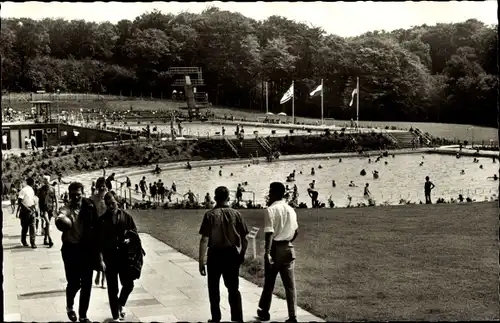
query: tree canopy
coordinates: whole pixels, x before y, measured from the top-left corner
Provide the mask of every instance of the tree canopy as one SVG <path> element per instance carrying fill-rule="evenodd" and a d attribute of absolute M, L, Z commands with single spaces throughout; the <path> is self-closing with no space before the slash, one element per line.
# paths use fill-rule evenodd
<path fill-rule="evenodd" d="M 320 102 L 318 98 L 310 98 L 309 93 L 323 78 L 325 117 L 340 119 L 355 118 L 355 107 L 348 107 L 352 91 L 356 84 L 356 77 L 360 77 L 360 113 L 362 119 L 427 121 L 497 126 L 497 26 L 489 26 L 473 19 L 461 23 L 426 25 L 392 31 L 372 31 L 356 37 L 345 38 L 328 34 L 320 28 L 277 16 L 261 21 L 250 19 L 239 13 L 224 11 L 211 7 L 199 14 L 184 12 L 176 15 L 153 11 L 137 17 L 134 21 L 122 20 L 115 24 L 89 22 L 82 20 L 45 19 L 40 21 L 29 19 L 1 19 L 1 43 L 0 47 L 3 89 L 12 92 L 44 90 L 49 91 L 94 92 L 127 95 L 131 93 L 158 96 L 171 93 L 173 78 L 167 72 L 170 66 L 201 66 L 206 85 L 198 90 L 208 93 L 211 103 L 263 111 L 265 107 L 264 82 L 268 82 L 270 111 L 291 113 L 291 103 L 278 104 L 293 79 L 295 83 L 295 114 L 305 116 L 320 116 Z"/>

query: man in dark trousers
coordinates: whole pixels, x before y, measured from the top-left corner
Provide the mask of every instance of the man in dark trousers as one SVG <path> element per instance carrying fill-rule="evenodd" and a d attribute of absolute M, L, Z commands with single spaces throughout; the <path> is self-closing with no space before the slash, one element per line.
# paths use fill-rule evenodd
<path fill-rule="evenodd" d="M 87 317 L 87 313 L 90 301 L 92 285 L 93 271 L 104 268 L 103 260 L 99 256 L 98 247 L 96 241 L 97 230 L 99 217 L 95 206 L 91 200 L 83 197 L 84 189 L 82 184 L 78 182 L 74 182 L 69 185 L 69 203 L 60 210 L 58 217 L 66 216 L 72 219 L 73 224 L 69 230 L 63 232 L 62 237 L 62 246 L 61 251 L 64 264 L 67 283 L 66 292 L 66 307 L 68 318 L 73 322 L 77 321 L 77 317 L 73 308 L 75 295 L 80 289 L 79 308 L 78 310 L 80 322 L 91 322 Z"/>
<path fill-rule="evenodd" d="M 44 245 L 47 245 L 51 248 L 53 244 L 50 234 L 50 222 L 58 208 L 57 195 L 53 186 L 50 185 L 50 176 L 44 176 L 44 183 L 38 192 L 39 202 L 40 217 L 44 220 L 42 230 L 44 234 Z"/>
<path fill-rule="evenodd" d="M 290 207 L 284 198 L 285 192 L 285 186 L 279 182 L 274 182 L 270 184 L 269 197 L 269 205 L 265 214 L 265 254 L 264 258 L 265 264 L 265 281 L 257 312 L 259 319 L 266 321 L 270 320 L 270 316 L 269 312 L 277 274 L 280 273 L 285 291 L 289 317 L 288 322 L 297 322 L 296 316 L 297 306 L 294 271 L 295 253 L 292 243 L 298 234 L 298 226 L 296 213 L 292 207 Z"/>
<path fill-rule="evenodd" d="M 114 320 L 124 319 L 126 315 L 125 306 L 129 296 L 133 290 L 134 286 L 134 279 L 139 278 L 132 274 L 127 263 L 127 250 L 131 247 L 142 248 L 135 224 L 131 215 L 124 211 L 118 208 L 117 197 L 115 191 L 110 191 L 105 194 L 104 199 L 107 209 L 100 217 L 98 238 L 100 251 L 105 265 L 105 272 L 108 283 L 108 295 L 111 312 Z M 128 238 L 129 234 L 133 234 L 137 238 L 136 245 L 132 246 L 135 242 Z M 122 287 L 119 293 L 118 277 Z"/>
<path fill-rule="evenodd" d="M 224 283 L 228 290 L 228 297 L 231 310 L 231 321 L 243 322 L 243 315 L 241 295 L 239 291 L 239 267 L 243 263 L 248 243 L 246 237 L 248 230 L 246 225 L 243 221 L 241 214 L 228 206 L 229 196 L 229 190 L 225 186 L 220 186 L 215 191 L 215 196 L 216 206 L 205 214 L 199 233 L 203 236 L 200 241 L 199 254 L 199 271 L 202 276 L 206 276 L 205 265 L 205 255 L 207 254 L 208 288 L 212 319 L 212 322 L 220 322 L 221 318 L 221 313 L 219 305 L 220 301 L 220 277 L 223 277 Z"/>
<path fill-rule="evenodd" d="M 19 217 L 21 222 L 22 231 L 21 229 L 21 241 L 23 245 L 27 248 L 28 244 L 26 240 L 28 232 L 30 237 L 30 243 L 32 248 L 36 248 L 35 237 L 35 224 L 36 220 L 35 193 L 34 187 L 35 183 L 32 177 L 26 180 L 27 185 L 19 192 L 18 197 L 18 209 L 16 214 L 19 213 Z"/>

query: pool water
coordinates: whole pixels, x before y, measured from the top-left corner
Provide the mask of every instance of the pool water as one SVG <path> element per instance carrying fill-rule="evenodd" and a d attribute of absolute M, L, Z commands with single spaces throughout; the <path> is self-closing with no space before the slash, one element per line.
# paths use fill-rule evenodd
<path fill-rule="evenodd" d="M 202 199 L 208 191 L 213 198 L 214 189 L 221 185 L 226 186 L 232 191 L 236 190 L 237 184 L 247 181 L 246 192 L 243 196 L 245 200 L 252 199 L 254 192 L 256 203 L 264 203 L 269 185 L 272 181 L 280 181 L 292 187 L 296 183 L 299 194 L 299 202 L 306 202 L 310 208 L 311 201 L 307 194 L 309 182 L 316 181 L 315 188 L 319 193 L 319 201 L 326 203 L 330 195 L 336 206 L 348 206 L 348 195 L 352 197 L 352 205 L 366 201 L 363 197 L 365 183 L 369 183 L 369 188 L 377 205 L 384 203 L 399 204 L 401 199 L 417 202 L 424 201 L 424 179 L 427 175 L 436 186 L 432 193 L 432 202 L 441 197 L 446 199 L 457 198 L 459 194 L 480 201 L 498 194 L 498 182 L 486 178 L 498 173 L 498 164 L 492 162 L 492 158 L 480 158 L 480 163 L 473 163 L 473 158 L 464 157 L 457 159 L 453 156 L 433 154 L 409 154 L 383 158 L 378 163 L 368 162 L 368 158 L 344 158 L 341 162 L 337 159 L 287 161 L 270 163 L 262 162 L 258 165 L 238 165 L 214 166 L 210 172 L 207 167 L 166 171 L 158 175 L 149 174 L 132 176 L 130 178 L 134 186 L 145 175 L 147 183 L 160 180 L 170 186 L 175 181 L 179 192 L 183 194 L 190 189 Z M 286 176 L 296 169 L 296 182 L 286 183 Z M 372 173 L 376 169 L 379 173 L 379 179 L 374 179 Z M 362 168 L 366 170 L 367 176 L 359 175 Z M 358 187 L 348 187 L 352 180 Z M 311 175 L 311 167 L 315 168 L 315 175 Z M 332 187 L 332 180 L 336 180 L 336 187 Z M 463 168 L 465 175 L 459 174 Z M 218 176 L 221 169 L 223 176 Z M 482 163 L 483 169 L 478 168 Z M 320 164 L 323 169 L 318 169 Z"/>

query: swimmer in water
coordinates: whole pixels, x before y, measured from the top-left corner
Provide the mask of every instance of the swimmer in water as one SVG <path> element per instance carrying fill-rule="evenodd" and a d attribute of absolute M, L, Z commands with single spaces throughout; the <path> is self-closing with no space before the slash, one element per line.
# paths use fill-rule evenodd
<path fill-rule="evenodd" d="M 339 163 L 343 162 L 342 161 L 341 157 L 339 160 Z"/>
<path fill-rule="evenodd" d="M 302 175 L 303 174 L 301 170 L 300 172 L 298 173 Z"/>
<path fill-rule="evenodd" d="M 210 165 L 208 169 L 210 172 L 212 169 L 212 167 Z"/>
<path fill-rule="evenodd" d="M 379 177 L 378 171 L 374 170 L 373 173 L 373 178 L 378 179 L 376 178 L 380 178 Z"/>
<path fill-rule="evenodd" d="M 419 166 L 423 166 L 424 162 L 421 162 L 419 165 Z"/>
<path fill-rule="evenodd" d="M 230 176 L 233 176 L 233 173 L 231 173 Z"/>
<path fill-rule="evenodd" d="M 389 162 L 385 161 L 385 165 L 388 165 L 388 163 Z"/>
<path fill-rule="evenodd" d="M 186 166 L 188 170 L 191 170 L 192 168 L 192 166 L 191 166 L 189 161 L 188 161 Z"/>
<path fill-rule="evenodd" d="M 496 157 L 494 155 L 492 162 L 493 160 L 493 163 L 496 163 Z"/>
<path fill-rule="evenodd" d="M 479 168 L 482 169 L 483 169 L 483 165 L 480 165 Z"/>
<path fill-rule="evenodd" d="M 318 169 L 322 169 L 322 166 L 320 165 L 319 164 Z"/>
<path fill-rule="evenodd" d="M 222 176 L 222 170 L 219 170 L 219 176 Z"/>
<path fill-rule="evenodd" d="M 336 183 L 335 180 L 332 180 L 332 187 L 336 187 Z"/>
<path fill-rule="evenodd" d="M 498 176 L 499 175 L 495 174 L 491 177 L 487 177 L 487 179 L 492 179 L 496 181 L 497 179 L 498 181 Z"/>
<path fill-rule="evenodd" d="M 461 170 L 460 174 L 463 175 L 465 174 L 465 171 L 463 170 Z"/>
<path fill-rule="evenodd" d="M 309 184 L 310 188 L 314 189 L 315 187 L 315 180 L 314 180 Z"/>
<path fill-rule="evenodd" d="M 360 173 L 361 176 L 365 176 L 366 174 L 366 172 L 363 168 Z"/>
<path fill-rule="evenodd" d="M 311 175 L 315 175 L 315 169 L 313 168 L 311 168 Z"/>
<path fill-rule="evenodd" d="M 368 161 L 368 163 L 371 163 L 371 158 L 369 158 Z"/>
<path fill-rule="evenodd" d="M 350 181 L 349 186 L 350 187 L 356 187 L 356 186 L 353 181 Z"/>
<path fill-rule="evenodd" d="M 395 158 L 395 154 L 392 154 L 392 157 Z"/>

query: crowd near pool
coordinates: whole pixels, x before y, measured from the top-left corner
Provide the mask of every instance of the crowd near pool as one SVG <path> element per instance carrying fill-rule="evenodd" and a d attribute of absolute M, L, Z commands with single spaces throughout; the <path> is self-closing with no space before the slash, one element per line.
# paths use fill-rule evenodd
<path fill-rule="evenodd" d="M 210 171 L 208 166 L 164 171 L 158 175 L 151 173 L 129 176 L 133 188 L 145 175 L 148 185 L 161 179 L 169 188 L 174 181 L 180 194 L 174 196 L 174 201 L 190 189 L 202 201 L 208 191 L 212 197 L 216 186 L 224 185 L 234 192 L 239 184 L 246 182 L 243 200 L 254 200 L 258 204 L 264 204 L 269 185 L 273 181 L 282 181 L 292 189 L 296 184 L 299 192 L 299 202 L 304 202 L 311 208 L 311 201 L 307 192 L 310 182 L 315 181 L 315 190 L 319 191 L 319 201 L 327 204 L 330 196 L 336 207 L 346 207 L 349 203 L 348 196 L 352 197 L 350 205 L 361 203 L 368 204 L 364 196 L 364 185 L 368 183 L 371 194 L 377 205 L 386 204 L 397 205 L 403 200 L 419 203 L 424 200 L 424 184 L 426 175 L 436 186 L 431 195 L 434 204 L 439 197 L 448 201 L 452 198 L 456 200 L 460 194 L 480 202 L 498 195 L 498 181 L 488 178 L 498 174 L 498 164 L 491 158 L 479 158 L 475 163 L 473 157 L 462 157 L 458 159 L 454 156 L 434 154 L 408 154 L 385 157 L 377 162 L 375 157 L 368 158 L 352 157 L 340 160 L 336 158 L 325 159 L 288 161 L 254 164 L 249 163 L 220 166 L 212 166 Z M 287 175 L 296 170 L 296 181 L 286 182 Z M 375 179 L 372 173 L 377 170 L 380 178 Z M 359 175 L 363 168 L 366 172 L 365 176 Z M 349 187 L 351 180 L 357 187 Z M 90 175 L 88 180 L 83 184 L 90 185 Z M 314 166 L 315 175 L 311 175 L 311 170 Z M 129 168 L 131 172 L 139 168 Z M 334 179 L 336 186 L 331 186 Z M 109 169 L 107 175 L 114 170 Z M 123 181 L 122 177 L 117 181 Z"/>
<path fill-rule="evenodd" d="M 183 135 L 199 137 L 210 137 L 220 135 L 222 134 L 222 127 L 224 127 L 226 132 L 225 134 L 231 136 L 235 134 L 237 124 L 223 124 L 221 125 L 209 123 L 183 122 L 182 124 L 183 131 Z M 258 134 L 267 136 L 272 134 L 272 130 L 275 130 L 275 133 L 284 135 L 290 133 L 289 129 L 280 127 L 272 127 L 272 125 L 264 126 L 250 126 L 244 125 L 243 128 L 246 136 L 253 136 L 254 131 L 258 131 Z M 170 134 L 170 125 L 151 125 L 152 128 L 156 127 L 158 132 Z M 141 130 L 147 126 L 145 125 L 134 125 L 129 127 L 132 130 Z M 308 134 L 307 130 L 295 129 L 293 134 Z M 179 131 L 176 123 L 174 126 L 175 131 Z M 322 130 L 313 130 L 312 132 L 320 133 Z"/>

